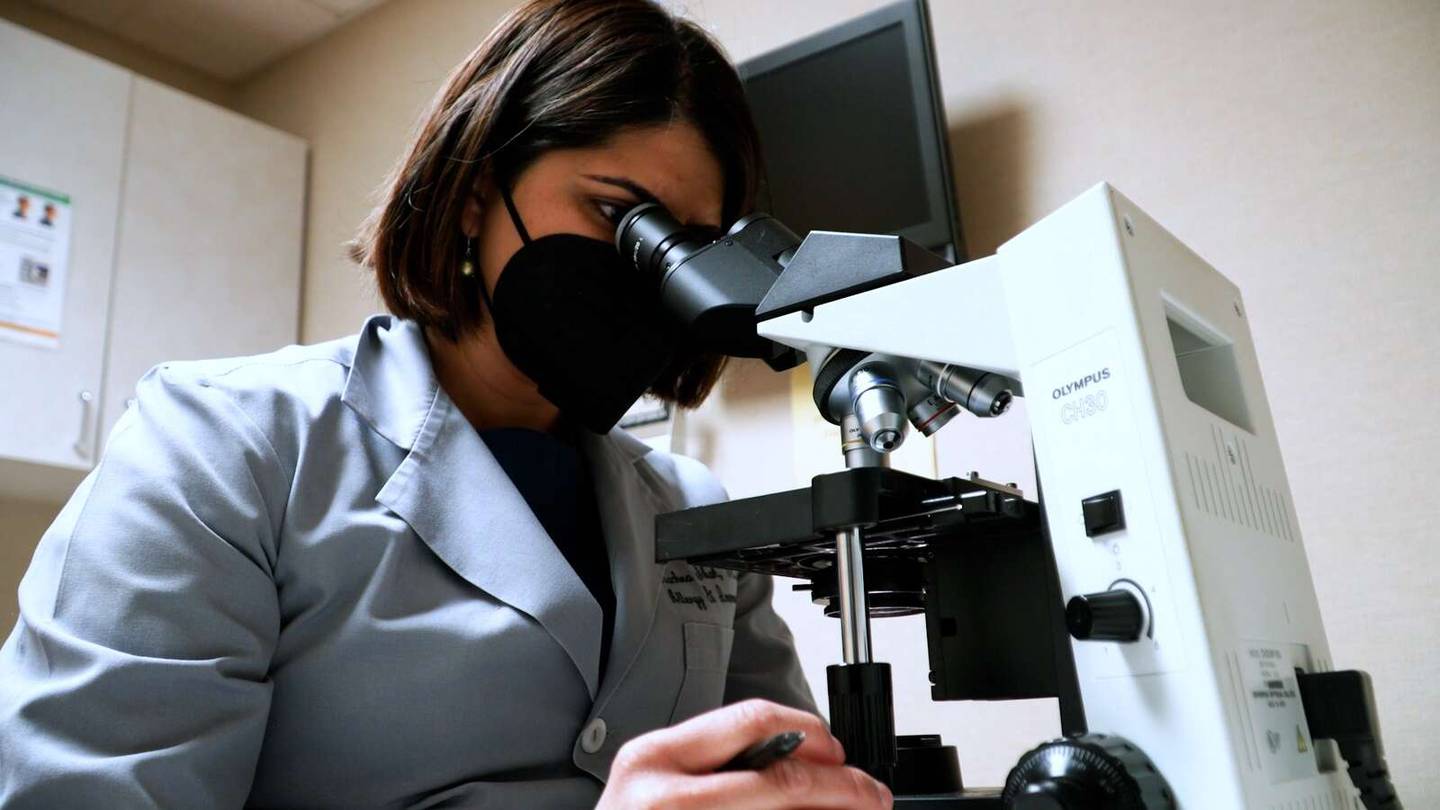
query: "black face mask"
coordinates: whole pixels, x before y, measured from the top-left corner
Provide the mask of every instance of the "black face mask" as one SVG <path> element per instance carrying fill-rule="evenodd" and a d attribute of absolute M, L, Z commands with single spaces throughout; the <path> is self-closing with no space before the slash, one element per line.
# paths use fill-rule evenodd
<path fill-rule="evenodd" d="M 598 434 L 607 433 L 658 378 L 674 356 L 680 336 L 660 311 L 657 283 L 644 279 L 623 261 L 613 243 L 575 234 L 552 234 L 531 240 L 507 189 L 501 192 L 509 215 L 524 244 L 505 265 L 491 295 L 480 280 L 481 294 L 494 321 L 498 341 L 509 360 L 538 386 L 539 392 L 568 419 Z"/>

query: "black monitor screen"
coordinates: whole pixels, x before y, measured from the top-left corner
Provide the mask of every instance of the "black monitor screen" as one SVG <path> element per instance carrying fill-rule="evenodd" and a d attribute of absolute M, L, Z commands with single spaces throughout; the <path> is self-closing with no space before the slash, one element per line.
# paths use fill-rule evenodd
<path fill-rule="evenodd" d="M 915 104 L 915 84 L 903 26 L 898 22 L 804 58 L 746 78 L 746 92 L 759 128 L 768 181 L 757 203 L 802 235 L 812 229 L 881 233 L 889 233 L 932 220 Z"/>

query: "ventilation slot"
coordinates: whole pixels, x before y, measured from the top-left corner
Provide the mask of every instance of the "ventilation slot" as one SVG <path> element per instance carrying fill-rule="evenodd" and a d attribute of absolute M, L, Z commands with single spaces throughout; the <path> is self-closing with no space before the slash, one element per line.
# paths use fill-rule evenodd
<path fill-rule="evenodd" d="M 1216 517 L 1282 540 L 1294 541 L 1295 533 L 1289 519 L 1289 507 L 1284 495 L 1276 488 L 1262 484 L 1255 476 L 1247 444 L 1242 434 L 1227 434 L 1212 426 L 1213 455 L 1185 452 L 1192 501 L 1195 507 Z"/>

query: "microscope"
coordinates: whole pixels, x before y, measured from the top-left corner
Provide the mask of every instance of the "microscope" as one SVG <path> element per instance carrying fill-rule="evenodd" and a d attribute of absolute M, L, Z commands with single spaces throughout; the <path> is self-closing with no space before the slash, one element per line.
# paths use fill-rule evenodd
<path fill-rule="evenodd" d="M 616 230 L 620 253 L 657 282 L 661 303 L 699 345 L 785 370 L 808 360 L 816 409 L 837 429 L 837 468 L 804 488 L 668 513 L 656 518 L 656 558 L 794 578 L 840 626 L 841 662 L 827 668 L 831 726 L 853 764 L 892 786 L 897 807 L 1046 809 L 1395 808 L 1366 673 L 1334 670 L 1241 296 L 1233 284 L 1112 187 L 1101 183 L 1005 243 L 994 255 L 954 266 L 903 237 L 814 231 L 803 239 L 763 213 L 742 219 L 717 241 L 690 231 L 654 202 L 631 209 Z M 1062 736 L 1023 754 L 1001 787 L 965 786 L 955 751 L 936 735 L 896 736 L 889 665 L 872 659 L 871 618 L 924 613 L 933 700 L 1057 699 Z M 1033 496 L 975 475 L 937 480 L 890 469 L 886 457 L 916 432 L 928 438 L 955 418 L 1002 419 L 1014 397 L 1026 397 L 1039 490 Z"/>

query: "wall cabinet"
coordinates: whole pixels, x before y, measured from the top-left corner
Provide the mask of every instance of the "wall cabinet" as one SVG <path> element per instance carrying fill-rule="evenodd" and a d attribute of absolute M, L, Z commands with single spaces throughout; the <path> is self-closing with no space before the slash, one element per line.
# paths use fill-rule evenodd
<path fill-rule="evenodd" d="M 0 341 L 0 497 L 62 501 L 95 462 L 106 435 L 133 395 L 134 382 L 150 367 L 162 361 L 261 353 L 297 340 L 307 146 L 301 140 L 159 84 L 8 23 L 0 22 L 0 108 L 6 115 L 0 130 L 0 174 L 70 196 L 73 219 L 69 269 L 58 349 Z"/>
<path fill-rule="evenodd" d="M 0 110 L 5 114 L 0 129 L 0 175 L 64 193 L 71 198 L 72 229 L 66 294 L 58 349 L 41 349 L 0 340 L 0 457 L 34 462 L 40 469 L 14 469 L 0 480 L 0 487 L 10 484 L 22 494 L 35 487 L 54 488 L 57 470 L 87 470 L 92 461 L 102 380 L 110 294 L 132 76 L 117 67 L 59 45 L 17 27 L 0 22 Z M 0 279 L 0 283 L 15 287 L 18 279 Z"/>

